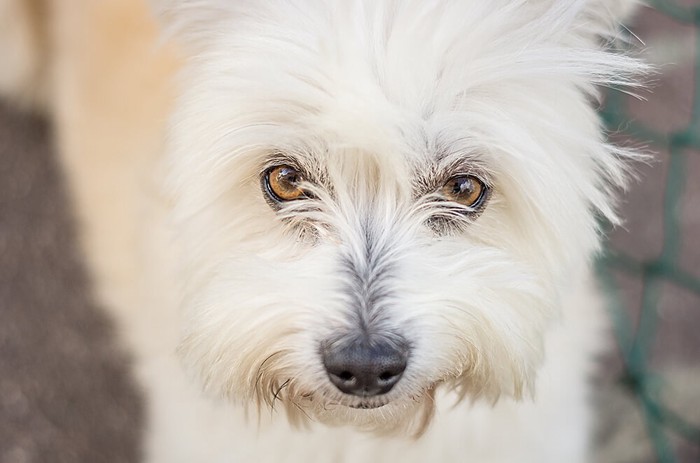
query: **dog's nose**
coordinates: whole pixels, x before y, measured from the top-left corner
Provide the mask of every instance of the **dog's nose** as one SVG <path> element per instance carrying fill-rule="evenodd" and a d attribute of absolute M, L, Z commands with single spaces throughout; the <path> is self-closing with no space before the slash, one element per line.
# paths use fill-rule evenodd
<path fill-rule="evenodd" d="M 322 349 L 323 363 L 332 383 L 343 393 L 365 397 L 375 396 L 387 393 L 397 384 L 406 368 L 408 359 L 408 348 L 404 343 L 388 342 L 375 342 L 360 341 L 344 346 L 327 346 Z"/>

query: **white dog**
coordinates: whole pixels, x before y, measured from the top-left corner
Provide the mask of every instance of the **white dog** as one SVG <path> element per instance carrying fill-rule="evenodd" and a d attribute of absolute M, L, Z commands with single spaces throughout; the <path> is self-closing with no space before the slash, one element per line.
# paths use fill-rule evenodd
<path fill-rule="evenodd" d="M 62 0 L 48 3 L 5 0 L 4 50 L 23 50 L 1 74 L 3 90 L 27 100 L 38 95 L 54 117 L 59 148 L 83 228 L 82 237 L 100 298 L 114 315 L 147 398 L 148 418 L 143 457 L 147 462 L 584 462 L 589 458 L 591 418 L 587 381 L 604 341 L 601 305 L 591 282 L 591 259 L 600 245 L 597 215 L 615 221 L 613 190 L 624 184 L 628 152 L 606 144 L 595 109 L 599 86 L 634 85 L 643 64 L 611 51 L 609 40 L 631 5 L 621 0 L 168 0 L 154 6 L 166 31 L 163 36 L 142 0 Z M 44 15 L 29 11 L 28 5 L 44 7 Z"/>

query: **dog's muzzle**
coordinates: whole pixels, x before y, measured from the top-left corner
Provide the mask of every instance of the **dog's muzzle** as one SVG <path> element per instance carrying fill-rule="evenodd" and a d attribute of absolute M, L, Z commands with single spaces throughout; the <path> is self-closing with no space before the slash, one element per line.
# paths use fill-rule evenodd
<path fill-rule="evenodd" d="M 328 343 L 322 346 L 321 351 L 324 366 L 332 383 L 343 393 L 363 397 L 372 397 L 388 393 L 400 380 L 408 364 L 409 352 L 408 345 L 404 342 L 395 340 L 370 342 L 367 338 L 349 344 L 341 345 Z"/>

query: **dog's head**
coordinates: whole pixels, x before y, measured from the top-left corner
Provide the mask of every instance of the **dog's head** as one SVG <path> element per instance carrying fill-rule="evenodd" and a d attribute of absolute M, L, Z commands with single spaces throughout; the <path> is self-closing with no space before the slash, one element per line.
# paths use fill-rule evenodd
<path fill-rule="evenodd" d="M 181 353 L 209 388 L 241 402 L 285 407 L 291 419 L 355 425 L 374 430 L 416 432 L 430 420 L 436 388 L 453 389 L 459 397 L 520 396 L 530 391 L 543 355 L 543 334 L 557 314 L 558 296 L 585 268 L 598 243 L 597 213 L 614 219 L 610 192 L 625 176 L 620 152 L 605 143 L 592 104 L 596 85 L 625 84 L 641 68 L 637 62 L 602 50 L 600 36 L 614 20 L 604 1 L 458 1 L 309 1 L 231 2 L 206 0 L 199 2 L 176 2 L 168 14 L 194 54 L 185 73 L 183 93 L 172 126 L 169 161 L 176 195 L 176 220 L 185 249 L 185 322 Z"/>

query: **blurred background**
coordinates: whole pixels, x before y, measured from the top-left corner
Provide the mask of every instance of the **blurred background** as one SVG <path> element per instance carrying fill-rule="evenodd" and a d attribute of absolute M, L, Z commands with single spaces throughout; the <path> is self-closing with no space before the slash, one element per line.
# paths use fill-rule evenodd
<path fill-rule="evenodd" d="M 629 32 L 639 37 L 643 56 L 660 69 L 649 91 L 640 92 L 646 102 L 609 91 L 602 113 L 616 141 L 647 147 L 655 153 L 653 162 L 638 167 L 639 181 L 633 183 L 622 207 L 625 226 L 612 231 L 606 255 L 598 262 L 600 278 L 607 295 L 614 329 L 611 353 L 601 360 L 604 367 L 596 382 L 595 403 L 599 422 L 596 443 L 596 461 L 603 463 L 700 462 L 700 181 L 700 0 L 658 0 L 638 14 Z M 75 229 L 51 144 L 50 128 L 45 120 L 0 105 L 0 463 L 51 462 L 134 462 L 139 458 L 138 438 L 143 422 L 143 403 L 128 373 L 128 359 L 115 343 L 111 325 L 90 295 L 90 283 L 78 252 Z"/>
<path fill-rule="evenodd" d="M 650 91 L 641 93 L 643 100 L 627 97 L 619 92 L 609 92 L 603 116 L 615 139 L 624 143 L 648 147 L 654 154 L 653 162 L 639 168 L 639 181 L 633 185 L 623 206 L 625 226 L 612 232 L 607 252 L 598 264 L 601 283 L 607 293 L 617 348 L 605 361 L 606 366 L 598 397 L 600 415 L 599 454 L 601 462 L 700 462 L 700 304 L 700 148 L 700 0 L 651 0 L 654 9 L 644 8 L 632 24 L 629 36 L 641 39 L 644 58 L 657 67 L 659 74 L 652 79 Z"/>

